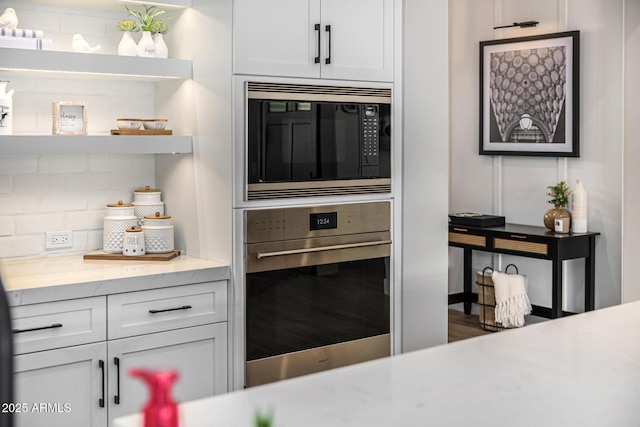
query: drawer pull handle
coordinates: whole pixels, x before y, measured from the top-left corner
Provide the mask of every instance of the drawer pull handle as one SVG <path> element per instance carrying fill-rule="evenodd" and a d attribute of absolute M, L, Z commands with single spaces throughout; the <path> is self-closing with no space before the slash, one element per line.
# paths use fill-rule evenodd
<path fill-rule="evenodd" d="M 317 33 L 317 55 L 314 59 L 314 63 L 319 64 L 320 62 L 321 39 L 320 34 L 321 28 L 319 23 L 318 23 L 314 25 L 314 29 Z"/>
<path fill-rule="evenodd" d="M 12 331 L 14 334 L 27 332 L 31 332 L 41 330 L 59 328 L 63 326 L 61 323 L 55 323 L 53 324 L 48 326 L 38 327 L 26 329 L 13 329 Z"/>
<path fill-rule="evenodd" d="M 468 229 L 460 228 L 458 228 L 454 227 L 453 230 L 455 231 L 464 232 L 468 232 Z"/>
<path fill-rule="evenodd" d="M 117 367 L 116 372 L 117 383 L 116 388 L 116 395 L 114 395 L 114 403 L 116 404 L 120 404 L 120 360 L 118 357 L 114 357 L 114 365 Z"/>
<path fill-rule="evenodd" d="M 193 307 L 190 305 L 185 305 L 183 306 L 174 308 L 158 310 L 149 310 L 150 315 L 151 314 L 154 314 L 159 313 L 172 311 L 183 310 L 191 309 Z"/>
<path fill-rule="evenodd" d="M 527 236 L 523 235 L 519 235 L 511 234 L 510 236 L 511 238 L 522 239 L 527 239 Z"/>
<path fill-rule="evenodd" d="M 101 370 L 101 390 L 102 396 L 99 400 L 99 406 L 102 408 L 106 407 L 105 406 L 105 398 L 104 400 L 105 394 L 105 369 L 104 362 L 103 360 L 99 360 L 99 367 Z"/>

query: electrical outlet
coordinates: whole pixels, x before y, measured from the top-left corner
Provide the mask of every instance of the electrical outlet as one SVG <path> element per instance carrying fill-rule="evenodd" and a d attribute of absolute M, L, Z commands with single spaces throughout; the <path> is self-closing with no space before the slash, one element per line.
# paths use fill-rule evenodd
<path fill-rule="evenodd" d="M 71 248 L 73 245 L 73 231 L 54 231 L 52 232 L 46 232 L 45 247 L 47 249 L 56 249 Z"/>

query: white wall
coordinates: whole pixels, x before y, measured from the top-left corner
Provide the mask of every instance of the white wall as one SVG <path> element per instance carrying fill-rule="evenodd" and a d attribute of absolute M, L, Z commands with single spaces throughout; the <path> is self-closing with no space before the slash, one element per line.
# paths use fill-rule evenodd
<path fill-rule="evenodd" d="M 625 34 L 625 54 L 624 119 L 625 127 L 624 150 L 624 208 L 623 231 L 623 281 L 622 298 L 623 302 L 640 300 L 640 281 L 638 277 L 636 265 L 640 256 L 640 248 L 637 243 L 640 239 L 640 224 L 637 213 L 640 209 L 640 192 L 637 187 L 640 182 L 640 170 L 638 163 L 640 152 L 636 127 L 640 116 L 640 79 L 638 79 L 638 70 L 640 70 L 640 3 L 636 0 L 624 0 L 625 20 L 624 24 Z"/>
<path fill-rule="evenodd" d="M 596 239 L 596 308 L 620 303 L 623 133 L 622 97 L 623 93 L 623 14 L 622 1 L 600 0 L 547 0 L 534 2 L 523 0 L 450 0 L 451 102 L 450 211 L 471 211 L 506 215 L 508 222 L 542 226 L 543 213 L 552 206 L 547 203 L 546 187 L 564 179 L 573 187 L 577 179 L 582 179 L 589 196 L 589 229 L 603 234 Z M 478 155 L 478 67 L 479 41 L 570 30 L 581 30 L 580 86 L 580 157 L 576 159 L 540 158 Z M 534 304 L 545 306 L 551 305 L 551 262 L 516 257 L 492 256 L 474 252 L 474 268 L 479 269 L 494 262 L 498 269 L 513 261 L 529 278 L 529 296 Z M 583 260 L 565 262 L 565 310 L 582 311 L 584 306 Z M 449 292 L 462 291 L 462 252 L 450 248 Z M 540 20 L 538 27 L 527 29 L 492 30 L 494 26 L 523 20 Z"/>
<path fill-rule="evenodd" d="M 403 137 L 402 246 L 402 352 L 447 343 L 447 297 L 446 293 L 448 168 L 449 144 L 448 71 L 448 0 L 404 0 L 403 97 Z"/>

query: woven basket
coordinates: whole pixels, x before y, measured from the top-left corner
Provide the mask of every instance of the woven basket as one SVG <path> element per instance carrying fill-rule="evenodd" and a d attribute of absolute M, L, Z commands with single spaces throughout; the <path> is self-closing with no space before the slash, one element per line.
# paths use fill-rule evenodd
<path fill-rule="evenodd" d="M 492 278 L 493 269 L 490 267 L 485 267 L 482 272 L 478 271 L 476 274 L 476 282 L 478 289 L 479 323 L 482 329 L 494 332 L 501 331 L 506 329 L 501 323 L 495 321 L 495 309 L 496 305 L 495 298 L 495 290 Z M 505 273 L 511 265 L 512 266 L 518 271 L 517 267 L 513 264 L 509 264 L 505 269 Z"/>

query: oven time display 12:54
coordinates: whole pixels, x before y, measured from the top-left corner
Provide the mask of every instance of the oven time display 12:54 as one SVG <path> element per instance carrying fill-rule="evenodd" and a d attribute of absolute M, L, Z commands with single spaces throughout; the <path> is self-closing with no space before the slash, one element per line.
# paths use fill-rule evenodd
<path fill-rule="evenodd" d="M 310 213 L 310 231 L 329 229 L 336 229 L 338 226 L 337 216 L 337 212 L 328 212 L 324 213 Z"/>

